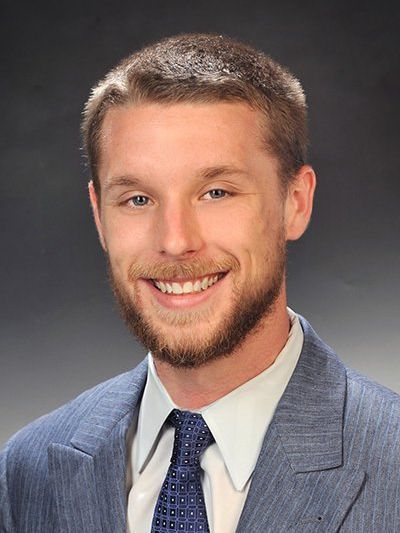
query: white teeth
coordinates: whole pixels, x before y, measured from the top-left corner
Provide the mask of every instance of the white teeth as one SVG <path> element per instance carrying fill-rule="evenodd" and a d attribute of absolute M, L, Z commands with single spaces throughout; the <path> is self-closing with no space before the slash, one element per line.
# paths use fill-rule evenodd
<path fill-rule="evenodd" d="M 192 282 L 185 282 L 183 286 L 183 293 L 187 294 L 188 293 L 193 292 L 193 286 Z"/>
<path fill-rule="evenodd" d="M 181 285 L 175 282 L 173 282 L 172 285 L 172 292 L 175 294 L 181 294 L 183 293 L 183 289 Z"/>
<path fill-rule="evenodd" d="M 200 292 L 210 287 L 214 284 L 219 280 L 219 275 L 216 275 L 212 277 L 207 276 L 200 280 L 197 280 L 193 283 L 192 281 L 188 281 L 182 284 L 175 282 L 171 282 L 171 283 L 159 281 L 154 280 L 154 284 L 158 289 L 164 293 L 175 294 L 189 294 L 195 292 Z"/>
<path fill-rule="evenodd" d="M 201 282 L 201 287 L 204 291 L 208 286 L 208 277 L 205 277 Z"/>
<path fill-rule="evenodd" d="M 193 286 L 193 290 L 196 292 L 200 292 L 201 290 L 201 283 L 198 279 L 194 284 Z"/>
<path fill-rule="evenodd" d="M 209 287 L 213 285 L 218 279 L 218 276 L 214 276 L 214 277 L 209 279 L 208 284 Z"/>

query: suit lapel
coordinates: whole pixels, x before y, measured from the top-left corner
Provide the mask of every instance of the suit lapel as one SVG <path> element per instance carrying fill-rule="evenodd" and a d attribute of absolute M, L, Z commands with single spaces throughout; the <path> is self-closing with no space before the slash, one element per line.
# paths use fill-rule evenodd
<path fill-rule="evenodd" d="M 126 468 L 126 435 L 144 387 L 146 377 L 147 363 L 143 361 L 135 370 L 120 377 L 102 397 L 100 401 L 81 422 L 71 441 L 70 446 L 54 443 L 48 447 L 49 474 L 57 509 L 58 525 L 57 531 L 86 531 L 126 533 L 126 492 L 125 488 Z"/>
<path fill-rule="evenodd" d="M 247 499 L 236 532 L 261 531 L 321 531 L 328 533 L 337 531 L 349 508 L 360 490 L 365 473 L 343 462 L 343 423 L 346 382 L 345 368 L 334 353 L 323 343 L 305 320 L 301 319 L 304 336 L 304 344 L 297 366 L 283 395 L 267 432 L 256 467 Z"/>
<path fill-rule="evenodd" d="M 336 532 L 358 494 L 364 479 L 364 472 L 343 462 L 343 421 L 346 379 L 344 367 L 333 352 L 320 340 L 306 321 L 301 319 L 304 335 L 304 344 L 298 364 L 282 397 L 266 435 L 256 467 L 247 499 L 237 529 L 238 533 L 253 531 Z M 126 434 L 145 385 L 147 365 L 144 361 L 133 371 L 121 377 L 80 424 L 69 446 L 53 443 L 48 449 L 50 479 L 56 504 L 58 521 L 57 532 L 87 531 L 126 533 L 126 500 L 125 481 L 126 459 Z"/>

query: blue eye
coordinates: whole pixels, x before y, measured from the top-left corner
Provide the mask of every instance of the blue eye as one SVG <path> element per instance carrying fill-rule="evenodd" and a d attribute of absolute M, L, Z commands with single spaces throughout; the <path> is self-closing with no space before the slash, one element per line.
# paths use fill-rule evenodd
<path fill-rule="evenodd" d="M 147 196 L 141 195 L 137 195 L 132 197 L 128 200 L 128 202 L 133 204 L 136 207 L 143 207 L 147 205 L 149 201 L 149 199 Z"/>
<path fill-rule="evenodd" d="M 230 193 L 226 193 L 228 192 L 222 189 L 214 189 L 205 194 L 209 194 L 212 199 L 219 199 L 224 197 Z"/>

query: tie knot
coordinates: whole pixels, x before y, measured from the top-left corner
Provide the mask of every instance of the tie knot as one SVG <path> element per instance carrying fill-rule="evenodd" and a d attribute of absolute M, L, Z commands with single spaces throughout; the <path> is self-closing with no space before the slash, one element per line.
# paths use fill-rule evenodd
<path fill-rule="evenodd" d="M 198 464 L 201 455 L 205 450 L 214 440 L 213 436 L 209 428 L 200 414 L 187 411 L 181 411 L 175 408 L 168 417 L 168 422 L 175 427 L 175 437 L 173 454 L 170 461 L 175 464 L 188 466 Z"/>

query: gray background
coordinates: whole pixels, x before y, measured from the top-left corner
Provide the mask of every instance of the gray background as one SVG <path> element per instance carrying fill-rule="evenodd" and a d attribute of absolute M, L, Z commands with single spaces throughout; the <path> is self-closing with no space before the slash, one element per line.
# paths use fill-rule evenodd
<path fill-rule="evenodd" d="M 86 195 L 88 175 L 81 160 L 79 131 L 80 113 L 91 86 L 122 57 L 138 47 L 166 35 L 190 31 L 212 31 L 230 34 L 265 50 L 299 76 L 307 92 L 310 109 L 311 147 L 310 160 L 318 173 L 319 183 L 313 220 L 306 237 L 289 248 L 289 304 L 308 318 L 323 338 L 334 347 L 346 363 L 400 393 L 399 330 L 400 217 L 399 210 L 399 84 L 398 43 L 399 12 L 389 3 L 309 2 L 221 2 L 183 1 L 109 2 L 99 1 L 81 3 L 6 3 L 2 12 L 2 113 L 0 217 L 1 244 L 0 443 L 25 424 L 99 382 L 134 366 L 144 353 L 125 330 L 114 305 L 105 274 L 105 264 L 94 229 Z"/>

